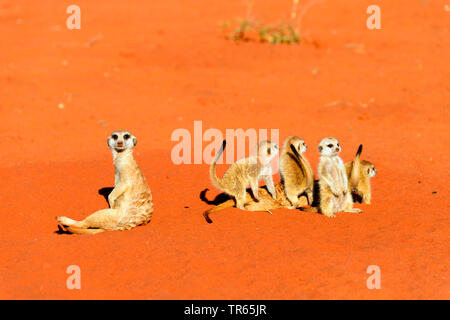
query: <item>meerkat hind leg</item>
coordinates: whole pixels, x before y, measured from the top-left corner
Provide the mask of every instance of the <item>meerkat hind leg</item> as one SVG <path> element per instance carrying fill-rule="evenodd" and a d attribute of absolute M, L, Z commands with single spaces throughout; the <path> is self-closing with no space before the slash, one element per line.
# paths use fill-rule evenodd
<path fill-rule="evenodd" d="M 256 180 L 252 181 L 251 180 L 250 184 L 252 192 L 253 195 L 256 201 L 259 202 L 258 185 L 258 181 Z"/>
<path fill-rule="evenodd" d="M 99 228 L 107 230 L 113 230 L 115 229 L 120 218 L 120 211 L 113 209 L 104 209 L 96 212 L 90 215 L 81 221 L 77 221 L 66 217 L 57 217 L 57 221 L 64 225 L 71 227 L 80 228 Z"/>
<path fill-rule="evenodd" d="M 298 195 L 297 194 L 289 193 L 291 192 L 286 192 L 286 197 L 290 203 L 292 205 L 288 208 L 290 209 L 294 209 L 298 207 L 299 199 Z"/>
<path fill-rule="evenodd" d="M 82 222 L 84 228 L 100 228 L 108 230 L 114 230 L 116 229 L 122 215 L 120 211 L 116 209 L 102 209 L 92 214 L 85 218 Z"/>
<path fill-rule="evenodd" d="M 235 196 L 236 204 L 236 208 L 238 208 L 242 210 L 246 210 L 245 207 L 246 194 L 246 190 L 245 187 L 242 187 L 242 191 L 240 188 L 238 191 Z"/>
<path fill-rule="evenodd" d="M 330 198 L 321 199 L 320 208 L 321 213 L 326 216 L 329 217 L 336 217 L 336 215 L 334 213 L 334 199 Z"/>
<path fill-rule="evenodd" d="M 273 178 L 271 175 L 263 175 L 263 179 L 266 184 L 267 188 L 267 189 L 271 195 L 273 199 L 277 199 L 275 187 L 274 185 Z"/>
<path fill-rule="evenodd" d="M 311 189 L 307 189 L 305 192 L 307 198 L 308 204 L 308 205 L 312 205 L 313 201 L 313 190 Z"/>

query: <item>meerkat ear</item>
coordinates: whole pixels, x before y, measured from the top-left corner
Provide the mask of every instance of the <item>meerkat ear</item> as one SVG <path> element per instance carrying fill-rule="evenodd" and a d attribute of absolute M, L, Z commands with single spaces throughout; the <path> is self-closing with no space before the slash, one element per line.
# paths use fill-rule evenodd
<path fill-rule="evenodd" d="M 133 143 L 135 147 L 137 144 L 137 138 L 135 137 L 133 137 Z"/>
<path fill-rule="evenodd" d="M 323 148 L 324 147 L 320 146 L 318 148 L 319 152 L 322 152 Z"/>

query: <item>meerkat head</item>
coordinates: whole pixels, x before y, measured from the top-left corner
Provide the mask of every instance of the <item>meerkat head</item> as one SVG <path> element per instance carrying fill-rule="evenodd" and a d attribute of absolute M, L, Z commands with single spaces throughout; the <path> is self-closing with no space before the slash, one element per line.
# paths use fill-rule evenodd
<path fill-rule="evenodd" d="M 296 136 L 292 136 L 285 139 L 283 146 L 283 152 L 289 152 L 293 149 L 290 148 L 294 148 L 297 152 L 298 154 L 302 154 L 303 153 L 307 150 L 307 146 L 304 140 Z"/>
<path fill-rule="evenodd" d="M 322 156 L 335 156 L 339 154 L 341 150 L 341 148 L 339 144 L 339 142 L 336 138 L 328 137 L 322 140 L 319 145 L 318 148 L 319 151 Z"/>
<path fill-rule="evenodd" d="M 119 131 L 114 131 L 108 138 L 107 142 L 109 147 L 114 151 L 118 153 L 120 153 L 124 151 L 125 150 L 130 149 L 132 150 L 137 143 L 137 141 L 136 137 L 131 134 L 130 132 L 123 130 L 117 130 Z"/>
<path fill-rule="evenodd" d="M 370 178 L 374 177 L 377 173 L 377 170 L 375 169 L 375 165 L 370 162 L 366 160 L 362 160 L 361 163 L 362 166 L 364 171 L 365 171 Z"/>
<path fill-rule="evenodd" d="M 278 154 L 279 150 L 279 147 L 273 142 L 266 140 L 265 141 L 261 141 L 258 145 L 258 156 L 262 159 L 265 164 L 270 163 L 274 157 Z"/>

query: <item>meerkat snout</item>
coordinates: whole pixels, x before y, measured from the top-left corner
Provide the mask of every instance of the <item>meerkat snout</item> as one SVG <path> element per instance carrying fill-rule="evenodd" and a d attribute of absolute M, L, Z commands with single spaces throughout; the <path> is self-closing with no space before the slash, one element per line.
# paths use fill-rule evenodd
<path fill-rule="evenodd" d="M 373 164 L 366 170 L 368 170 L 368 174 L 370 178 L 374 177 L 377 173 L 377 171 L 374 166 Z"/>

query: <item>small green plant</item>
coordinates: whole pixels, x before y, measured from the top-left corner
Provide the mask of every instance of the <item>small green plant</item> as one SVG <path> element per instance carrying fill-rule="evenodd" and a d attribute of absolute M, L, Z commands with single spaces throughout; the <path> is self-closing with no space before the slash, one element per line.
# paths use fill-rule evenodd
<path fill-rule="evenodd" d="M 231 40 L 236 41 L 258 41 L 262 43 L 277 44 L 290 44 L 299 43 L 301 39 L 300 27 L 302 19 L 307 10 L 314 4 L 324 0 L 311 0 L 304 4 L 299 14 L 297 15 L 299 0 L 293 0 L 291 12 L 290 21 L 288 24 L 270 25 L 265 24 L 252 18 L 251 15 L 252 4 L 249 3 L 246 16 L 245 18 L 223 23 L 221 28 L 227 33 L 226 37 Z"/>
<path fill-rule="evenodd" d="M 285 43 L 287 44 L 300 42 L 300 37 L 290 25 L 285 25 L 281 24 L 277 26 L 271 26 L 248 19 L 242 19 L 244 20 L 239 20 L 233 23 L 224 23 L 222 26 L 223 29 L 229 32 L 227 36 L 228 39 L 236 41 L 258 41 L 263 43 L 278 44 Z"/>

